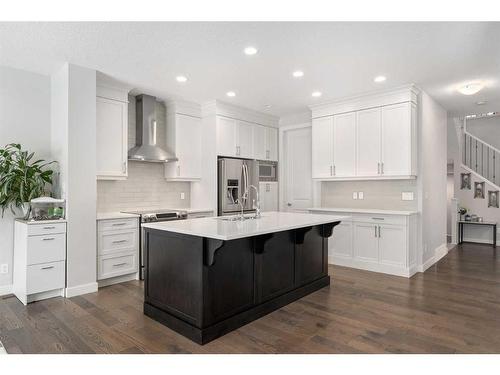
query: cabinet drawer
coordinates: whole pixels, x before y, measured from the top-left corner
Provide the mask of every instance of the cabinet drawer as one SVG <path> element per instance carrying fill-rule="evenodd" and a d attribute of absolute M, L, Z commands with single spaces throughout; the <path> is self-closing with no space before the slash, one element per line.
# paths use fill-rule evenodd
<path fill-rule="evenodd" d="M 138 241 L 138 229 L 133 229 L 131 230 L 109 231 L 100 232 L 98 235 L 99 238 L 98 255 L 104 255 L 112 253 L 127 251 L 132 251 L 137 249 Z"/>
<path fill-rule="evenodd" d="M 32 294 L 66 287 L 65 286 L 65 264 L 65 261 L 55 262 L 27 266 L 27 294 Z"/>
<path fill-rule="evenodd" d="M 28 227 L 28 236 L 32 236 L 50 234 L 65 233 L 66 231 L 66 223 L 51 223 L 49 224 L 29 224 Z"/>
<path fill-rule="evenodd" d="M 100 256 L 98 259 L 98 279 L 100 280 L 108 278 L 113 277 L 134 273 L 138 271 L 137 260 L 137 252 L 127 252 L 125 253 L 116 254 L 110 255 Z"/>
<path fill-rule="evenodd" d="M 66 239 L 66 234 L 46 234 L 48 235 L 32 236 L 28 236 L 27 261 L 27 265 L 31 265 L 50 262 L 65 261 Z"/>
<path fill-rule="evenodd" d="M 361 222 L 377 224 L 387 224 L 402 225 L 406 225 L 406 216 L 391 215 L 369 214 L 353 214 L 352 219 L 353 222 Z"/>
<path fill-rule="evenodd" d="M 138 218 L 131 218 L 129 219 L 120 219 L 102 220 L 98 221 L 98 230 L 100 231 L 104 231 L 124 229 L 129 229 L 138 228 Z"/>

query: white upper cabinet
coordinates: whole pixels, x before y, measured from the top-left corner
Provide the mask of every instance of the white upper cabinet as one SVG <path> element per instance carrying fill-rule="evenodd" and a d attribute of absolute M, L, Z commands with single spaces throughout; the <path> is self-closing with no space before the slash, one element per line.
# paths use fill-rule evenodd
<path fill-rule="evenodd" d="M 221 156 L 231 156 L 235 157 L 238 156 L 237 133 L 237 125 L 236 120 L 229 118 L 219 116 L 217 117 L 216 130 L 217 154 Z"/>
<path fill-rule="evenodd" d="M 357 176 L 378 176 L 380 172 L 381 142 L 381 108 L 375 108 L 357 112 L 357 147 Z"/>
<path fill-rule="evenodd" d="M 278 129 L 259 125 L 254 125 L 253 130 L 254 158 L 259 160 L 263 160 L 278 161 Z"/>
<path fill-rule="evenodd" d="M 250 123 L 243 121 L 238 120 L 237 123 L 237 156 L 244 158 L 249 158 L 249 159 L 253 158 L 253 129 L 254 125 Z"/>
<path fill-rule="evenodd" d="M 96 155 L 97 159 L 96 166 L 98 179 L 116 180 L 125 179 L 127 175 L 128 130 L 128 102 L 98 96 L 96 99 Z"/>
<path fill-rule="evenodd" d="M 407 175 L 412 175 L 412 107 L 411 103 L 403 103 L 387 106 L 382 108 L 382 130 L 381 134 L 382 144 L 381 167 L 381 174 L 390 176 Z"/>
<path fill-rule="evenodd" d="M 165 163 L 165 177 L 167 180 L 190 181 L 195 181 L 201 179 L 201 166 L 202 162 L 201 139 L 201 118 L 177 113 L 167 114 L 167 144 L 169 149 L 173 151 L 178 159 L 178 162 Z"/>
<path fill-rule="evenodd" d="M 333 177 L 333 116 L 323 117 L 324 118 L 313 119 L 312 124 L 312 178 L 328 178 Z"/>
<path fill-rule="evenodd" d="M 356 175 L 356 113 L 352 112 L 346 114 L 336 115 L 334 116 L 333 127 L 333 175 L 336 177 L 347 177 Z"/>
<path fill-rule="evenodd" d="M 278 161 L 278 129 L 256 124 L 246 121 L 229 118 L 221 116 L 217 116 L 217 124 L 216 128 L 217 136 L 217 155 L 221 156 L 238 157 L 250 159 L 267 160 Z"/>
<path fill-rule="evenodd" d="M 416 103 L 418 90 L 411 86 L 378 95 L 370 95 L 328 104 L 323 104 L 311 107 L 313 113 L 312 128 L 312 164 L 313 178 L 322 180 L 403 179 L 415 178 L 417 174 L 417 110 Z"/>

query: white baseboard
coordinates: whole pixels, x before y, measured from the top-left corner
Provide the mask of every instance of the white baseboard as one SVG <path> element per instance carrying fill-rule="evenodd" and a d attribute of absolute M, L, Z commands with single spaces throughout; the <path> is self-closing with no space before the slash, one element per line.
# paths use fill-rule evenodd
<path fill-rule="evenodd" d="M 7 295 L 12 293 L 12 285 L 10 284 L 8 285 L 6 285 L 0 286 L 0 296 Z"/>
<path fill-rule="evenodd" d="M 90 293 L 97 292 L 98 288 L 98 283 L 96 282 L 92 282 L 94 283 L 91 283 L 80 285 L 73 287 L 66 288 L 65 296 L 68 298 L 84 294 Z"/>
<path fill-rule="evenodd" d="M 429 258 L 428 260 L 419 267 L 419 272 L 424 272 L 429 268 L 436 263 L 445 256 L 447 255 L 448 251 L 448 247 L 446 243 L 443 243 L 434 250 L 434 255 Z"/>
<path fill-rule="evenodd" d="M 135 273 L 127 275 L 121 276 L 120 276 L 102 280 L 98 281 L 98 286 L 99 288 L 124 282 L 135 280 L 139 280 L 139 273 Z"/>

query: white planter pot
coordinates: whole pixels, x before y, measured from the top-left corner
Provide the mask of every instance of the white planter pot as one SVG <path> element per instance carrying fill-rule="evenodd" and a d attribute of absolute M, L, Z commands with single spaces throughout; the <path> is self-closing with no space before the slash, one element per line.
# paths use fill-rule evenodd
<path fill-rule="evenodd" d="M 30 212 L 30 202 L 24 202 L 22 206 L 20 208 L 22 215 L 22 217 L 21 218 L 26 220 L 27 219 L 28 219 Z"/>

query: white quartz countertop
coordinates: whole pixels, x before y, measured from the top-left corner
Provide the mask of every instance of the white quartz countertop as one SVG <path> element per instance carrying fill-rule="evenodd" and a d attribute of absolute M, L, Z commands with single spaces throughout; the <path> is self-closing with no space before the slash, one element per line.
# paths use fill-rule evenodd
<path fill-rule="evenodd" d="M 19 218 L 14 220 L 29 225 L 37 225 L 52 224 L 61 223 L 65 223 L 68 221 L 65 219 L 43 220 L 27 220 Z"/>
<path fill-rule="evenodd" d="M 324 212 L 330 212 L 353 213 L 358 213 L 377 214 L 384 215 L 382 214 L 393 215 L 403 215 L 408 216 L 417 214 L 417 211 L 394 210 L 376 209 L 371 209 L 349 208 L 343 208 L 321 207 L 316 207 L 314 208 L 308 208 L 309 211 Z"/>
<path fill-rule="evenodd" d="M 152 223 L 143 224 L 143 227 L 183 234 L 222 240 L 231 240 L 264 234 L 335 222 L 341 221 L 346 217 L 326 214 L 297 213 L 283 212 L 265 212 L 260 219 L 251 219 L 243 221 L 229 221 L 214 217 Z"/>
<path fill-rule="evenodd" d="M 134 218 L 138 218 L 139 216 L 140 215 L 126 213 L 118 212 L 99 212 L 101 213 L 97 213 L 97 220 L 106 220 L 115 219 Z"/>

